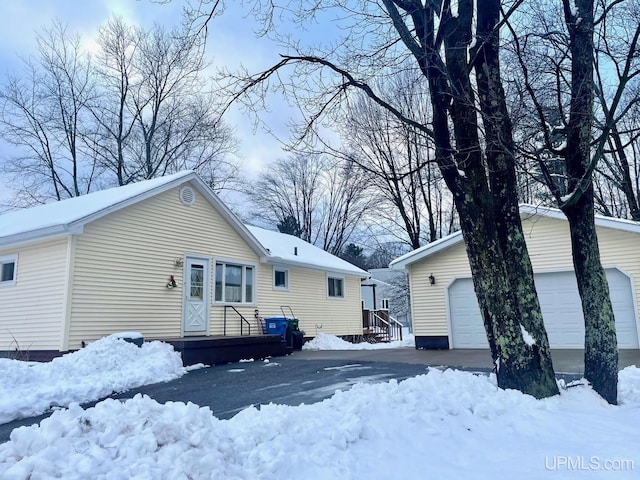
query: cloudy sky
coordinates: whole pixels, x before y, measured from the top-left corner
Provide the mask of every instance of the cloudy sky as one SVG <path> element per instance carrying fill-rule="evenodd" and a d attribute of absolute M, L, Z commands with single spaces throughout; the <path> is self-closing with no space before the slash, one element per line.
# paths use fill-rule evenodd
<path fill-rule="evenodd" d="M 170 2 L 154 2 L 150 0 L 12 0 L 0 2 L 0 16 L 3 20 L 3 27 L 0 31 L 0 76 L 20 69 L 20 56 L 26 57 L 34 53 L 36 48 L 35 33 L 56 18 L 67 24 L 69 31 L 78 33 L 89 46 L 99 27 L 113 14 L 122 15 L 129 23 L 145 26 L 157 23 L 168 26 L 178 24 L 184 3 L 183 0 L 174 0 Z M 229 2 L 223 16 L 216 18 L 210 29 L 207 50 L 207 54 L 216 66 L 223 65 L 232 69 L 244 65 L 251 71 L 270 65 L 278 61 L 278 49 L 266 39 L 258 39 L 253 33 L 258 24 L 234 2 Z M 255 175 L 262 165 L 284 155 L 278 142 L 269 134 L 260 129 L 255 131 L 252 120 L 237 108 L 230 111 L 225 120 L 235 129 L 240 145 L 240 154 L 246 174 Z M 282 99 L 274 98 L 270 106 L 272 111 L 262 118 L 279 137 L 286 139 L 288 135 L 287 123 L 294 113 Z M 0 176 L 0 203 L 12 194 L 10 186 Z M 2 148 L 0 155 L 7 155 Z"/>

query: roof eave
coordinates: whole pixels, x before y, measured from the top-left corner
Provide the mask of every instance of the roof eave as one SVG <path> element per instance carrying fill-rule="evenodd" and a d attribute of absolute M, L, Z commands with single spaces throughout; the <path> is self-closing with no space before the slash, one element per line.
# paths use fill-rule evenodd
<path fill-rule="evenodd" d="M 302 261 L 292 260 L 274 256 L 268 256 L 263 259 L 267 262 L 265 263 L 274 264 L 289 265 L 315 270 L 352 276 L 356 276 L 360 278 L 369 278 L 369 274 L 363 270 L 357 271 L 338 268 L 328 267 L 318 265 Z"/>
<path fill-rule="evenodd" d="M 60 237 L 76 234 L 79 234 L 83 232 L 83 227 L 75 225 L 55 225 L 57 226 L 48 227 L 12 235 L 6 237 L 0 238 L 0 247 L 7 248 L 23 245 L 22 244 L 54 239 Z"/>

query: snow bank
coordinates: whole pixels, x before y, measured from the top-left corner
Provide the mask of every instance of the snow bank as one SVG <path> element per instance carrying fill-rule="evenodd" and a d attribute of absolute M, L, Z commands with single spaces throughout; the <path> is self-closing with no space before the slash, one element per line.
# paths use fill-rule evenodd
<path fill-rule="evenodd" d="M 37 426 L 15 429 L 9 441 L 0 447 L 0 479 L 14 479 L 61 477 L 67 479 L 94 478 L 127 479 L 132 477 L 149 479 L 200 478 L 252 479 L 413 479 L 560 478 L 564 479 L 605 478 L 636 478 L 640 466 L 639 435 L 637 427 L 640 377 L 634 367 L 621 376 L 621 389 L 628 393 L 625 406 L 610 407 L 588 387 L 580 386 L 564 390 L 561 396 L 540 401 L 516 391 L 498 390 L 494 378 L 459 371 L 431 369 L 428 374 L 397 383 L 359 384 L 320 403 L 295 407 L 272 405 L 246 409 L 229 420 L 219 420 L 206 408 L 180 403 L 159 404 L 148 397 L 137 396 L 122 403 L 109 398 L 86 411 L 76 405 L 57 412 Z M 590 471 L 568 469 L 562 459 L 587 461 Z"/>
<path fill-rule="evenodd" d="M 0 423 L 5 423 L 14 419 L 33 416 L 42 413 L 55 406 L 67 406 L 73 402 L 88 402 L 97 400 L 111 394 L 147 384 L 167 381 L 182 376 L 186 371 L 182 366 L 180 354 L 174 351 L 170 345 L 155 341 L 146 343 L 140 348 L 113 335 L 95 342 L 83 349 L 55 359 L 48 363 L 34 363 L 5 359 L 0 359 Z"/>
<path fill-rule="evenodd" d="M 415 343 L 414 336 L 410 334 L 405 336 L 402 341 L 395 341 L 387 343 L 369 343 L 365 342 L 359 343 L 351 343 L 343 340 L 335 336 L 323 333 L 319 333 L 317 336 L 303 345 L 303 350 L 363 350 L 386 349 L 409 347 L 414 347 Z"/>

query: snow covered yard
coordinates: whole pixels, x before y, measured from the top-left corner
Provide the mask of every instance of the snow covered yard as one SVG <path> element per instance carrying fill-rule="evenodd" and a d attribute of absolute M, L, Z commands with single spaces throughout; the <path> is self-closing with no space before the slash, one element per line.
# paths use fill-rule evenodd
<path fill-rule="evenodd" d="M 24 362 L 7 359 L 0 359 L 0 424 L 16 419 L 35 416 L 57 406 L 67 406 L 73 402 L 84 403 L 104 398 L 114 392 L 120 392 L 146 384 L 168 381 L 181 376 L 187 371 L 182 365 L 180 354 L 174 351 L 170 345 L 160 342 L 145 342 L 141 348 L 114 335 L 101 339 L 76 352 L 59 357 L 48 363 Z"/>
<path fill-rule="evenodd" d="M 365 342 L 357 343 L 351 343 L 333 335 L 323 333 L 319 333 L 317 336 L 303 345 L 303 350 L 366 350 L 385 349 L 411 347 L 415 347 L 415 343 L 414 336 L 410 334 L 405 334 L 402 341 L 394 341 L 387 343 L 369 343 Z"/>
<path fill-rule="evenodd" d="M 55 412 L 39 425 L 13 430 L 10 441 L 0 445 L 0 476 L 1 480 L 39 478 L 177 479 L 181 478 L 268 479 L 475 479 L 498 478 L 521 479 L 560 478 L 564 479 L 637 478 L 640 471 L 640 435 L 637 423 L 640 416 L 640 368 L 629 367 L 620 373 L 620 406 L 611 407 L 584 385 L 563 389 L 561 396 L 540 401 L 517 392 L 498 390 L 493 378 L 459 371 L 431 369 L 428 374 L 398 382 L 357 385 L 317 404 L 297 406 L 269 405 L 244 410 L 229 420 L 218 420 L 207 407 L 181 403 L 160 404 L 148 397 L 138 396 L 124 402 L 108 399 L 86 410 L 75 404 Z M 136 372 L 126 370 L 113 376 L 156 377 L 180 375 L 184 370 L 170 362 L 155 366 L 151 350 L 140 349 Z M 72 361 L 68 371 L 97 372 L 106 378 L 120 366 L 98 364 L 110 355 L 96 355 Z M 65 380 L 62 374 L 57 387 L 71 389 L 81 375 Z"/>

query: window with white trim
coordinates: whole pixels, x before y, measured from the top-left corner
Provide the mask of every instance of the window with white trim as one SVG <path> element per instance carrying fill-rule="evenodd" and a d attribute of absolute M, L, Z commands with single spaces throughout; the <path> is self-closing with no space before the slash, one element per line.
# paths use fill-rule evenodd
<path fill-rule="evenodd" d="M 217 261 L 215 267 L 215 277 L 214 298 L 215 302 L 228 303 L 244 303 L 253 304 L 255 301 L 255 267 L 252 265 L 246 265 L 237 263 Z"/>
<path fill-rule="evenodd" d="M 0 257 L 0 286 L 10 285 L 14 285 L 16 283 L 16 279 L 17 255 L 8 256 Z"/>
<path fill-rule="evenodd" d="M 289 273 L 288 269 L 278 267 L 274 267 L 273 282 L 273 288 L 277 290 L 289 290 Z"/>
<path fill-rule="evenodd" d="M 329 298 L 344 298 L 344 277 L 328 276 L 327 279 L 327 294 Z"/>

